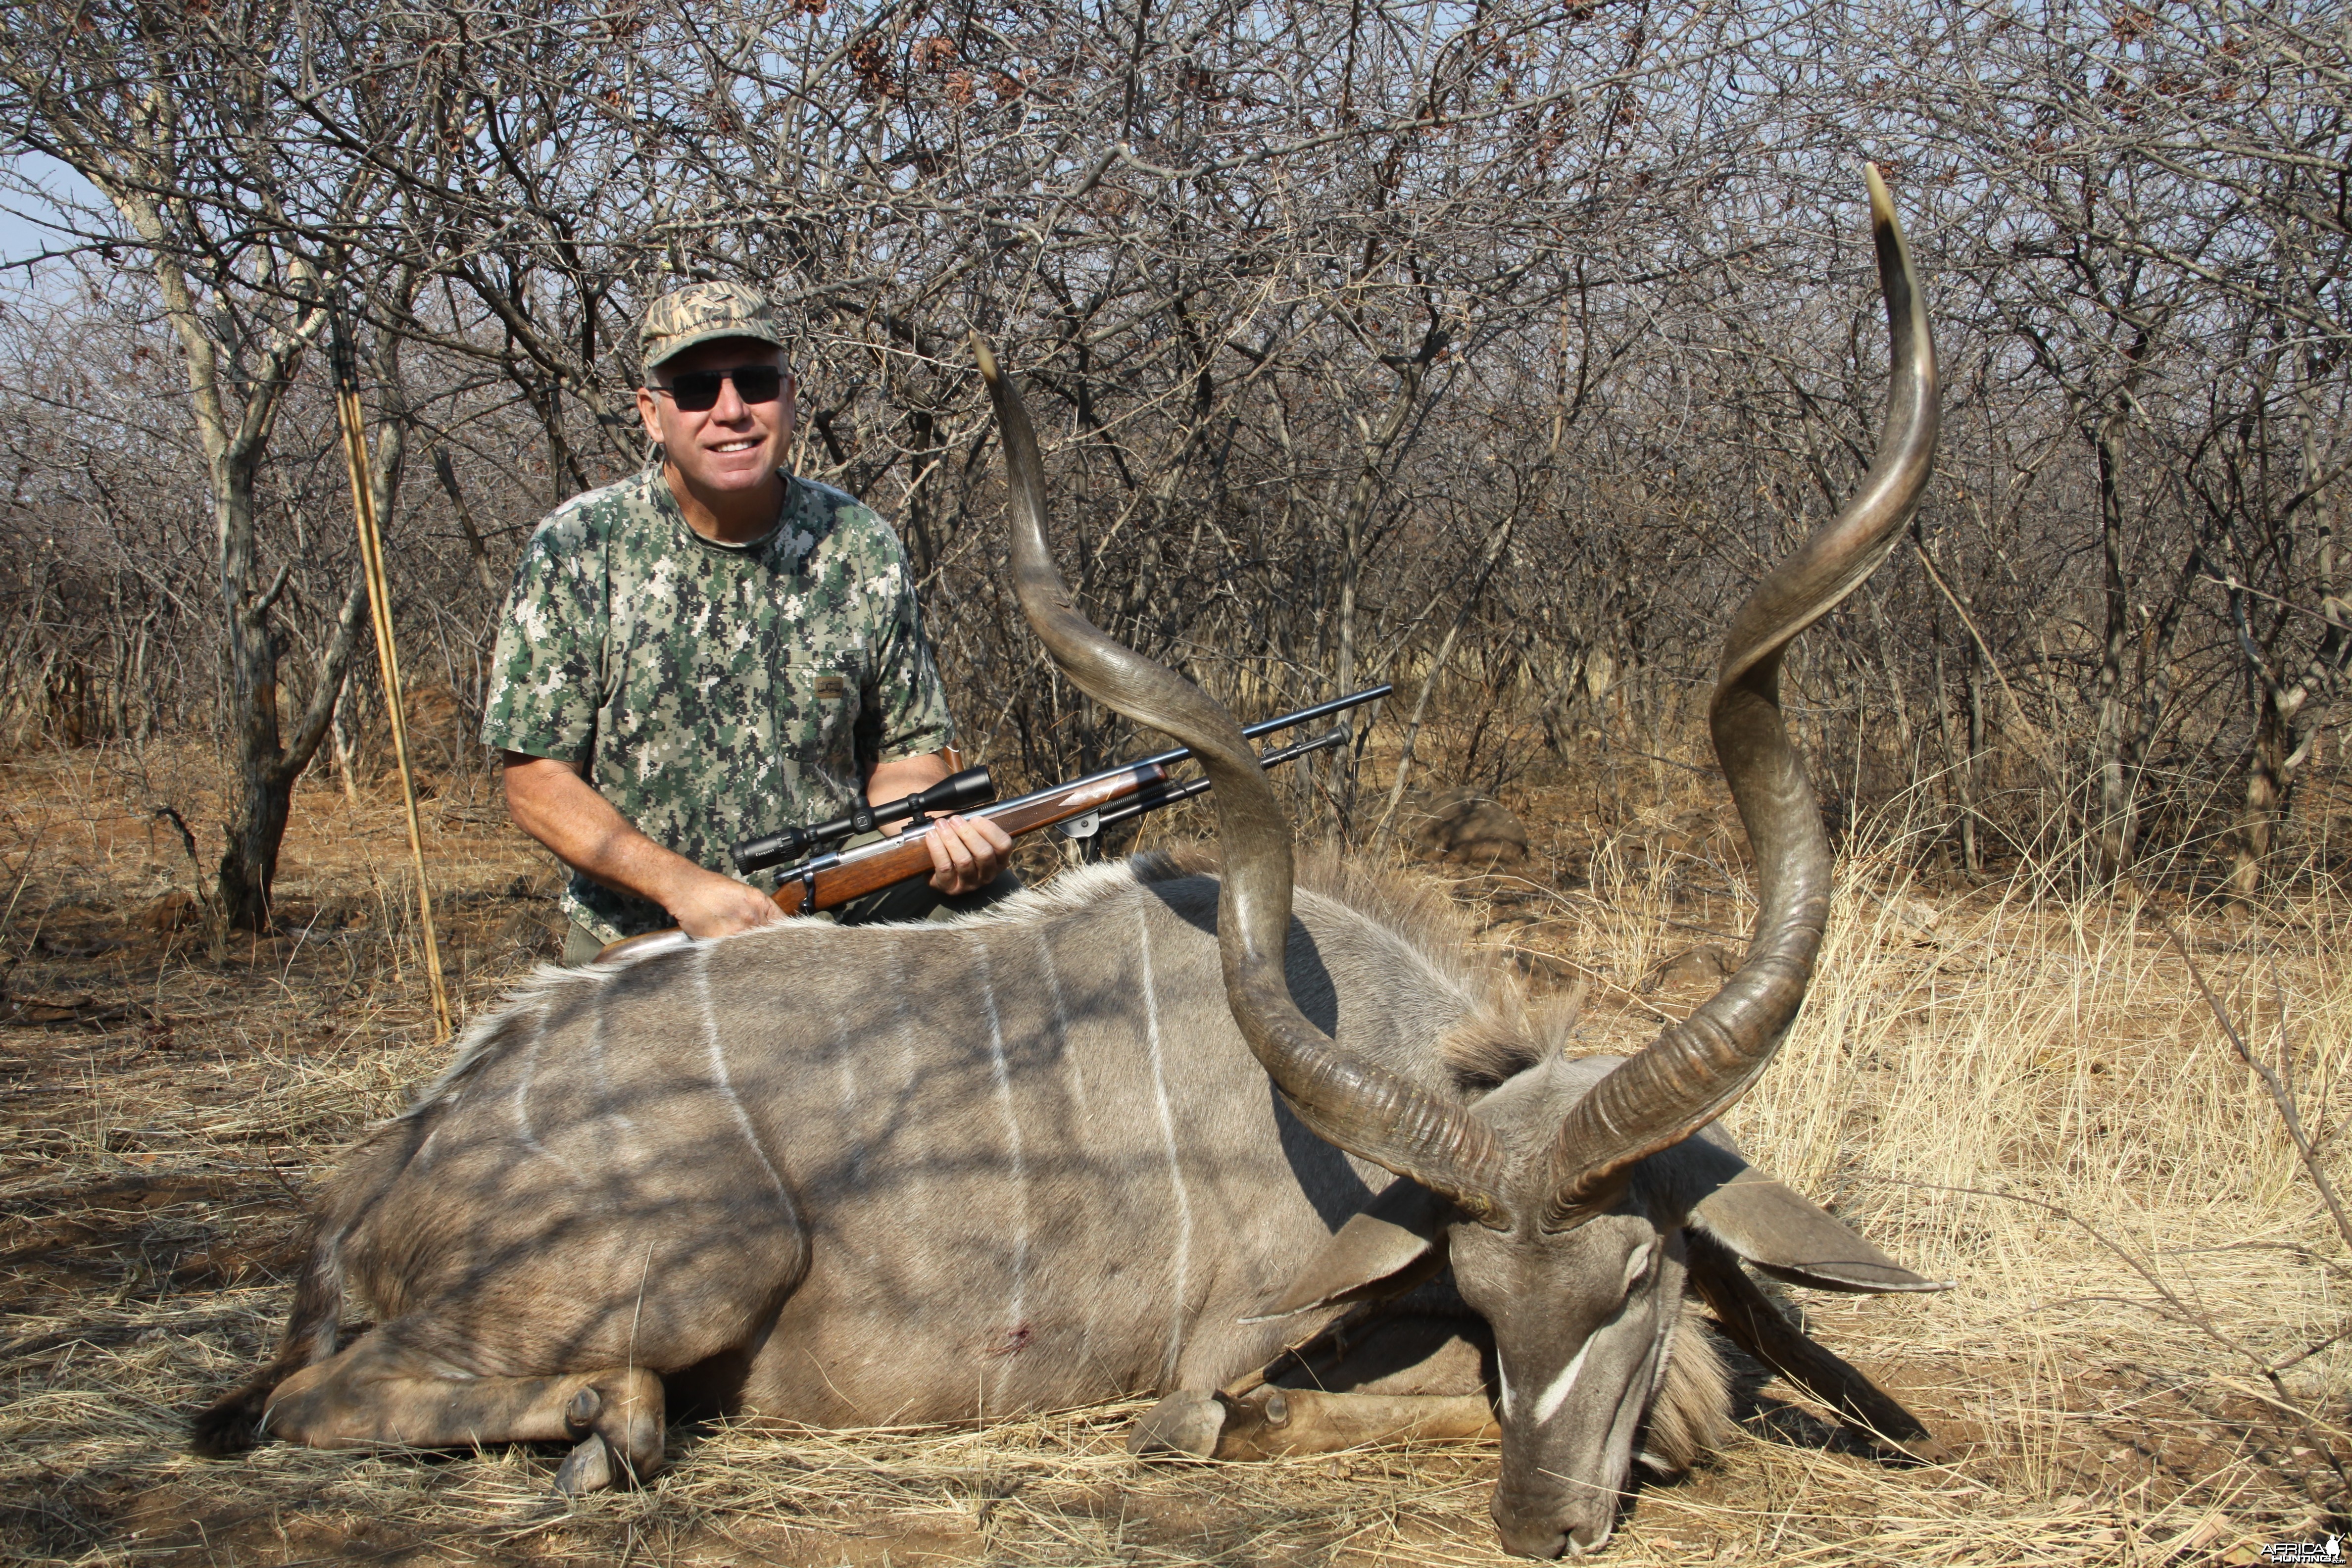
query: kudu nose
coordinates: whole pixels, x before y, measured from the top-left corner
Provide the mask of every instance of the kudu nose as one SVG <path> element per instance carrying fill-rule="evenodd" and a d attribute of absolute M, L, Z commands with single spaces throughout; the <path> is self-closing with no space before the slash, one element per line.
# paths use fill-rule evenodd
<path fill-rule="evenodd" d="M 1581 1560 L 1605 1546 L 1612 1532 L 1612 1521 L 1563 1523 L 1553 1509 L 1540 1506 L 1523 1511 L 1510 1506 L 1498 1491 L 1490 1507 L 1503 1549 L 1511 1555 L 1538 1560 Z"/>
<path fill-rule="evenodd" d="M 1505 1528 L 1500 1532 L 1500 1541 L 1505 1551 L 1511 1555 L 1539 1560 L 1552 1560 L 1566 1556 L 1571 1544 L 1570 1535 L 1551 1526 L 1541 1526 L 1521 1531 Z"/>

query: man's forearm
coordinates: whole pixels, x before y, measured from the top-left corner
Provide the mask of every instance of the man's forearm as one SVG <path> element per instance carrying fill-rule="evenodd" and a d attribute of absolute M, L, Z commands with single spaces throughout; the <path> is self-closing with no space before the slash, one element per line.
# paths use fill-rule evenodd
<path fill-rule="evenodd" d="M 866 798 L 875 804 L 891 801 L 922 791 L 950 775 L 944 754 L 934 752 L 903 758 L 877 765 L 866 780 Z"/>
<path fill-rule="evenodd" d="M 570 866 L 604 885 L 658 903 L 695 934 L 712 934 L 774 919 L 774 908 L 754 889 L 704 868 L 646 837 L 565 762 L 508 752 L 503 781 L 509 814 L 516 824 Z"/>

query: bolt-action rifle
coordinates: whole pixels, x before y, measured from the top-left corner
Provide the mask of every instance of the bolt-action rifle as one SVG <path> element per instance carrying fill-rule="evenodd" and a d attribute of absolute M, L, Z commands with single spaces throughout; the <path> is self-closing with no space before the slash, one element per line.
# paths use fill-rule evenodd
<path fill-rule="evenodd" d="M 1088 838 L 1106 827 L 1203 794 L 1211 787 L 1208 778 L 1171 783 L 1168 770 L 1191 757 L 1190 748 L 1178 748 L 993 805 L 993 779 L 986 766 L 965 769 L 922 792 L 879 805 L 862 804 L 833 820 L 732 845 L 730 853 L 740 872 L 747 875 L 796 860 L 782 872 L 774 900 L 789 915 L 828 910 L 934 869 L 925 838 L 939 816 L 960 811 L 993 821 L 1012 837 L 1055 826 L 1070 839 Z M 1386 696 L 1393 688 L 1383 684 L 1244 727 L 1244 737 L 1255 738 L 1307 724 Z M 671 927 L 608 943 L 596 956 L 601 963 L 681 946 L 693 940 Z M 1345 726 L 1259 756 L 1266 768 L 1349 741 Z M 841 841 L 898 821 L 908 825 L 900 834 L 845 850 Z"/>

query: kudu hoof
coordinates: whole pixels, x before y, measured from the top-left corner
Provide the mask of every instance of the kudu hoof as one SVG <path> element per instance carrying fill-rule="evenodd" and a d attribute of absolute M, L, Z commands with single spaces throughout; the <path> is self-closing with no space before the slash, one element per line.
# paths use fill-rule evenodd
<path fill-rule="evenodd" d="M 1281 1388 L 1266 1385 L 1241 1396 L 1219 1395 L 1223 1416 L 1214 1449 L 1214 1458 L 1229 1460 L 1253 1460 L 1273 1458 L 1288 1450 L 1285 1442 L 1292 1415 L 1290 1394 Z"/>
<path fill-rule="evenodd" d="M 1127 1444 L 1129 1453 L 1138 1457 L 1182 1455 L 1204 1458 L 1214 1456 L 1227 1415 L 1227 1407 L 1213 1392 L 1181 1391 L 1170 1394 L 1139 1418 Z"/>
<path fill-rule="evenodd" d="M 583 1384 L 563 1405 L 562 1421 L 568 1434 L 579 1441 L 556 1472 L 555 1487 L 565 1495 L 577 1496 L 649 1480 L 666 1462 L 661 1386 L 657 1378 L 640 1368 L 623 1373 L 601 1375 L 599 1383 Z"/>
<path fill-rule="evenodd" d="M 576 1497 L 612 1489 L 616 1484 L 621 1468 L 603 1437 L 592 1434 L 574 1447 L 559 1468 L 553 1481 L 557 1490 L 566 1496 Z"/>

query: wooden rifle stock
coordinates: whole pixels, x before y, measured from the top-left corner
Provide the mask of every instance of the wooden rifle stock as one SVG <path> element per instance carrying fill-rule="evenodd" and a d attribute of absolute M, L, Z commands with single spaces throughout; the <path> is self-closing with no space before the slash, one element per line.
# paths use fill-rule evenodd
<path fill-rule="evenodd" d="M 933 869 L 926 837 L 929 826 L 818 858 L 778 889 L 774 901 L 790 915 L 833 908 Z M 992 820 L 1013 838 L 1075 818 L 1164 781 L 1167 769 L 1156 763 L 1144 763 L 1075 782 L 966 814 Z"/>
<path fill-rule="evenodd" d="M 776 891 L 773 901 L 788 914 L 798 915 L 831 909 L 932 870 L 926 826 L 869 844 L 813 858 Z M 1165 765 L 1146 761 L 965 814 L 992 820 L 1013 838 L 1085 816 L 1157 785 L 1168 777 Z M 680 929 L 668 928 L 609 943 L 597 953 L 598 963 L 639 956 L 691 942 Z"/>

